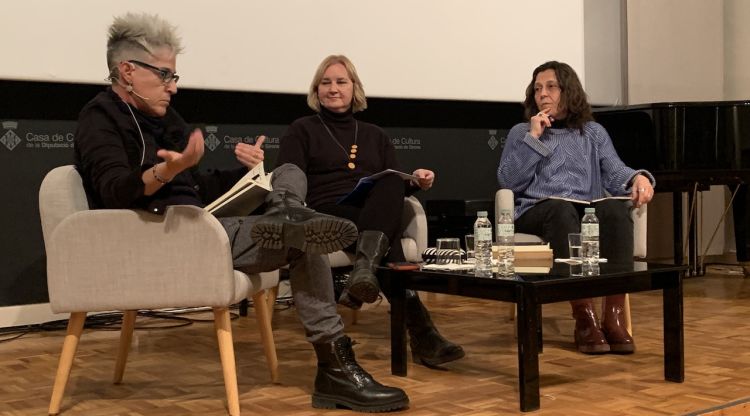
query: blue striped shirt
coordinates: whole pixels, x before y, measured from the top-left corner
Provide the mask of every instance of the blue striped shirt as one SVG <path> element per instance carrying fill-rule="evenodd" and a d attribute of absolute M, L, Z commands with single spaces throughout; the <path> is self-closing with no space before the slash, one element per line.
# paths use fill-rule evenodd
<path fill-rule="evenodd" d="M 515 193 L 515 218 L 519 217 L 527 210 L 540 200 L 552 196 L 557 196 L 588 201 L 610 195 L 627 195 L 631 193 L 630 183 L 636 174 L 644 174 L 655 185 L 655 180 L 649 171 L 631 169 L 624 164 L 619 157 L 606 130 L 598 123 L 592 121 L 585 123 L 582 135 L 579 129 L 561 128 L 546 128 L 539 140 L 529 134 L 530 123 L 520 123 L 513 127 L 509 132 L 497 171 L 497 176 L 500 187 L 510 189 Z"/>

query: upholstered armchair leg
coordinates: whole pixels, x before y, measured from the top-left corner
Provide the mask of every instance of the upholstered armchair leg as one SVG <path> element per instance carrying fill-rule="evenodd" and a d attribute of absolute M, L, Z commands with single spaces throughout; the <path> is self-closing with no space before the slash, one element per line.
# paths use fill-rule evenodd
<path fill-rule="evenodd" d="M 508 320 L 511 322 L 515 321 L 516 317 L 517 309 L 516 303 L 510 303 L 508 309 Z M 517 324 L 513 324 L 513 330 L 514 338 L 517 338 Z"/>
<path fill-rule="evenodd" d="M 633 337 L 633 333 L 631 317 L 631 312 L 629 294 L 625 294 L 624 305 L 624 315 L 627 332 Z"/>
<path fill-rule="evenodd" d="M 274 308 L 278 295 L 278 285 L 270 288 L 266 290 L 266 300 L 268 305 L 269 315 L 269 323 L 273 322 L 272 321 Z"/>
<path fill-rule="evenodd" d="M 66 385 L 69 378 L 70 372 L 79 341 L 82 333 L 86 317 L 87 312 L 73 312 L 70 316 L 56 375 L 49 408 L 49 415 L 57 415 L 60 411 L 60 407 Z"/>
<path fill-rule="evenodd" d="M 227 407 L 231 416 L 240 416 L 240 411 L 235 359 L 234 352 L 229 309 L 226 307 L 214 307 L 214 320 L 218 343 L 227 397 Z"/>
<path fill-rule="evenodd" d="M 271 316 L 266 298 L 265 291 L 261 291 L 253 295 L 253 302 L 256 318 L 267 363 L 271 376 L 271 380 L 274 384 L 278 382 L 278 363 L 273 335 L 271 323 Z M 269 298 L 274 297 L 269 294 Z"/>
<path fill-rule="evenodd" d="M 137 313 L 136 310 L 123 311 L 120 339 L 115 366 L 114 381 L 115 385 L 121 383 L 123 377 L 124 371 L 128 356 Z"/>

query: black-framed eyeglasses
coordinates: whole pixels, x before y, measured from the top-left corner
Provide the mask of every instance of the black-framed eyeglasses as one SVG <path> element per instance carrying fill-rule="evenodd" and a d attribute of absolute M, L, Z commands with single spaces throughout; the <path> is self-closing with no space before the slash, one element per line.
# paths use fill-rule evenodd
<path fill-rule="evenodd" d="M 141 61 L 135 60 L 128 60 L 128 62 L 132 63 L 151 70 L 158 74 L 163 84 L 168 84 L 173 80 L 176 84 L 180 77 L 178 74 L 167 68 L 160 68 Z"/>

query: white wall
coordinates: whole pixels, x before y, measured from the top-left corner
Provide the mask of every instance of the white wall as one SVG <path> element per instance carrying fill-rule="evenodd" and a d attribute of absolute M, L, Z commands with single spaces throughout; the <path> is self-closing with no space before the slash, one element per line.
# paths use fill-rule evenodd
<path fill-rule="evenodd" d="M 750 100 L 750 48 L 746 45 L 750 38 L 750 26 L 748 22 L 750 15 L 750 1 L 744 0 L 724 0 L 724 100 Z"/>
<path fill-rule="evenodd" d="M 628 32 L 628 56 L 629 104 L 674 101 L 698 101 L 723 100 L 723 59 L 724 55 L 723 40 L 723 0 L 629 0 L 627 12 Z"/>
<path fill-rule="evenodd" d="M 589 100 L 592 104 L 610 106 L 624 105 L 625 77 L 625 65 L 627 61 L 623 53 L 625 38 L 624 21 L 622 0 L 584 0 L 584 42 L 586 78 L 585 84 Z"/>
<path fill-rule="evenodd" d="M 182 86 L 234 90 L 304 93 L 318 63 L 329 53 L 347 54 L 357 66 L 369 95 L 399 98 L 430 98 L 511 101 L 520 101 L 534 67 L 549 59 L 565 61 L 575 68 L 584 80 L 583 0 L 537 0 L 533 2 L 486 0 L 380 0 L 349 2 L 330 0 L 223 0 L 209 1 L 187 0 L 131 0 L 127 1 L 95 0 L 58 1 L 52 0 L 15 0 L 3 5 L 4 22 L 0 27 L 0 48 L 4 55 L 0 78 L 11 79 L 101 83 L 107 74 L 105 55 L 106 30 L 113 16 L 129 11 L 156 12 L 178 26 L 187 49 L 177 62 Z"/>

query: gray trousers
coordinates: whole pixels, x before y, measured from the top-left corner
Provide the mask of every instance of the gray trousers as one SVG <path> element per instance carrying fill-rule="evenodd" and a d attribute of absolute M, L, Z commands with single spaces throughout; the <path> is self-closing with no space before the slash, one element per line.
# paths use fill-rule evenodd
<path fill-rule="evenodd" d="M 252 240 L 250 233 L 253 224 L 261 218 L 260 216 L 218 218 L 228 234 L 232 250 L 234 269 L 250 274 L 275 270 L 289 265 L 291 287 L 298 316 L 305 330 L 307 339 L 310 343 L 327 343 L 343 336 L 343 322 L 337 312 L 330 266 L 327 255 L 312 255 L 296 249 L 264 249 Z M 294 194 L 301 201 L 305 200 L 307 189 L 306 175 L 295 165 L 285 164 L 273 170 L 272 185 L 274 192 L 283 191 Z"/>

